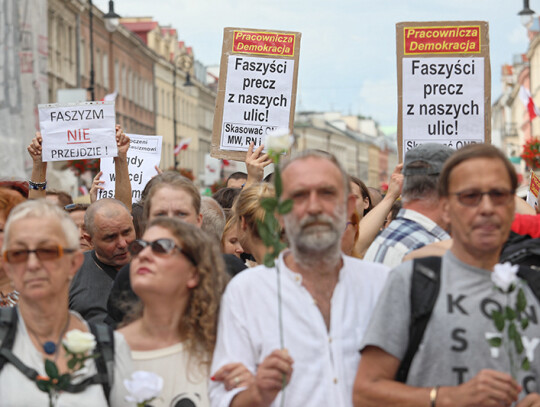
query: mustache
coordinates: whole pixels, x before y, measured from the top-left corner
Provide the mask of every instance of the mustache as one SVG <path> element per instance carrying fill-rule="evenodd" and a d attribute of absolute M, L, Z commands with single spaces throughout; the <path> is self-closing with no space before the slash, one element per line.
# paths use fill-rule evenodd
<path fill-rule="evenodd" d="M 314 224 L 327 224 L 333 227 L 334 223 L 334 219 L 330 216 L 325 214 L 320 214 L 316 215 L 310 215 L 301 220 L 299 225 L 302 229 L 306 227 L 308 227 Z"/>

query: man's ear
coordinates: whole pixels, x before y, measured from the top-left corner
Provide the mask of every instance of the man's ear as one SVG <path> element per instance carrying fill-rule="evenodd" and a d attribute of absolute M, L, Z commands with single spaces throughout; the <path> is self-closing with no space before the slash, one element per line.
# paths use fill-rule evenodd
<path fill-rule="evenodd" d="M 75 276 L 75 275 L 82 265 L 84 261 L 84 256 L 82 251 L 81 250 L 77 250 L 72 256 L 71 263 L 71 268 L 70 273 L 71 277 Z"/>
<path fill-rule="evenodd" d="M 201 213 L 199 213 L 197 221 L 197 227 L 201 228 L 202 227 L 203 219 L 203 214 Z"/>
<path fill-rule="evenodd" d="M 449 201 L 449 197 L 441 197 L 439 203 L 439 205 L 441 213 L 441 218 L 444 223 L 448 228 L 450 224 Z"/>
<path fill-rule="evenodd" d="M 89 235 L 87 231 L 83 231 L 83 233 L 82 234 L 84 239 L 91 245 L 93 245 L 91 236 Z"/>

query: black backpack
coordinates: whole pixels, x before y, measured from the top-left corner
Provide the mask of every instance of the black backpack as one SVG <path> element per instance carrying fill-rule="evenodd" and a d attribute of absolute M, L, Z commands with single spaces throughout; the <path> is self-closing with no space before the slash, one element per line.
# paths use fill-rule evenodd
<path fill-rule="evenodd" d="M 76 393 L 83 391 L 88 385 L 95 384 L 101 384 L 107 400 L 110 405 L 109 397 L 114 377 L 114 334 L 112 328 L 105 324 L 97 324 L 89 323 L 90 329 L 96 340 L 96 345 L 95 352 L 99 354 L 95 361 L 97 374 L 76 385 L 71 385 L 66 391 Z M 27 366 L 23 363 L 11 352 L 15 339 L 17 328 L 18 318 L 16 308 L 0 308 L 0 372 L 7 361 L 12 364 L 22 373 L 34 382 L 38 374 L 35 370 Z"/>
<path fill-rule="evenodd" d="M 533 238 L 528 235 L 522 235 L 512 232 L 511 233 L 502 250 L 500 258 L 500 263 L 508 262 L 533 269 L 540 272 L 540 238 Z"/>
<path fill-rule="evenodd" d="M 426 257 L 413 260 L 413 270 L 412 274 L 410 298 L 411 302 L 411 319 L 409 329 L 409 341 L 405 355 L 401 362 L 394 380 L 404 383 L 406 382 L 410 366 L 421 342 L 439 293 L 440 285 L 440 272 L 442 257 Z M 540 272 L 534 270 L 530 268 L 520 266 L 518 276 L 526 281 L 536 297 L 540 302 Z"/>

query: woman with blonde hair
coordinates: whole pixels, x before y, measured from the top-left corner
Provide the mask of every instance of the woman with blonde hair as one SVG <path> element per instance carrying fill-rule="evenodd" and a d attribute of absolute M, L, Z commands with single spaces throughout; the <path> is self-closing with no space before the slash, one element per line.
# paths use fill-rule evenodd
<path fill-rule="evenodd" d="M 231 216 L 226 222 L 221 241 L 221 246 L 223 254 L 230 254 L 234 255 L 239 258 L 241 258 L 241 254 L 243 254 L 244 250 L 239 240 L 238 235 L 238 227 L 236 218 Z"/>
<path fill-rule="evenodd" d="M 244 188 L 237 198 L 233 207 L 233 217 L 237 223 L 238 227 L 238 238 L 242 247 L 245 252 L 250 254 L 254 257 L 257 264 L 262 264 L 264 260 L 264 256 L 268 250 L 261 238 L 258 231 L 257 221 L 263 221 L 266 211 L 261 205 L 261 199 L 275 196 L 275 190 L 273 185 L 268 183 L 254 183 L 246 188 Z"/>
<path fill-rule="evenodd" d="M 208 406 L 207 385 L 210 364 L 216 339 L 217 321 L 220 299 L 227 279 L 221 254 L 216 246 L 201 229 L 175 218 L 157 217 L 150 221 L 142 238 L 131 243 L 129 249 L 132 256 L 130 275 L 133 291 L 140 297 L 142 305 L 134 321 L 120 329 L 131 348 L 135 369 L 154 372 L 164 378 L 164 387 L 160 398 L 152 402 L 153 407 L 178 405 L 182 400 L 192 406 Z M 246 381 L 251 377 L 245 374 Z"/>

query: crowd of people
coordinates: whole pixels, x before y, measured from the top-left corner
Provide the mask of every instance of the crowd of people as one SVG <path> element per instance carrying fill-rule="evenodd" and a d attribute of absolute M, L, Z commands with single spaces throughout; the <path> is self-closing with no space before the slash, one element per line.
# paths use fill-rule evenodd
<path fill-rule="evenodd" d="M 47 405 L 49 394 L 43 390 L 43 380 L 56 384 L 50 362 L 62 373 L 74 370 L 68 347 L 62 345 L 66 334 L 74 330 L 93 333 L 97 344 L 93 353 L 59 393 L 57 406 L 134 406 L 124 382 L 135 370 L 159 374 L 163 385 L 158 397 L 146 403 L 152 406 L 188 407 L 265 406 L 394 406 L 398 407 L 495 406 L 540 407 L 540 308 L 538 283 L 527 277 L 521 288 L 508 294 L 496 290 L 490 278 L 511 233 L 540 238 L 540 215 L 516 195 L 517 177 L 513 166 L 496 147 L 485 144 L 471 145 L 455 151 L 440 144 L 426 143 L 407 152 L 390 177 L 388 190 L 381 198 L 354 174 L 347 174 L 333 155 L 319 150 L 306 150 L 286 157 L 280 165 L 280 184 L 262 174 L 271 161 L 263 149 L 250 146 L 245 159 L 247 173 L 233 173 L 214 197 L 202 197 L 195 183 L 174 171 L 160 172 L 146 185 L 140 202 L 132 204 L 127 161 L 130 140 L 117 125 L 116 198 L 97 199 L 101 173 L 94 178 L 89 204 L 74 204 L 69 194 L 47 189 L 47 164 L 41 160 L 41 139 L 39 132 L 27 148 L 34 165 L 29 183 L 6 183 L 0 190 L 0 239 L 3 254 L 0 267 L 0 406 Z M 519 294 L 527 303 L 512 315 L 516 321 L 525 321 L 519 341 L 531 367 L 514 370 L 508 354 L 487 341 L 498 335 L 491 312 L 515 303 Z M 278 216 L 279 233 L 285 246 L 272 268 L 263 265 L 270 252 L 261 225 L 269 214 L 267 200 L 277 195 L 282 202 L 292 200 L 292 210 Z M 417 292 L 427 293 L 419 274 L 437 283 L 420 335 L 415 328 Z"/>

